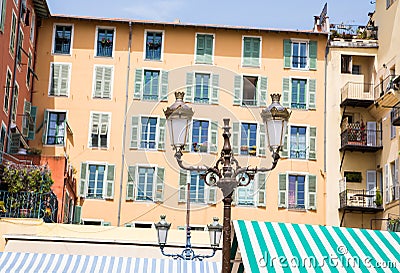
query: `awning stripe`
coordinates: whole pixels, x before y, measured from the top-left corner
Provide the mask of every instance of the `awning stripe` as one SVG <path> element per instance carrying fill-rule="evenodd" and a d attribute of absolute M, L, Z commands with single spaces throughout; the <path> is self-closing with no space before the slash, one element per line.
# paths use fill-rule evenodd
<path fill-rule="evenodd" d="M 389 259 L 390 260 L 386 260 L 382 259 L 382 255 L 380 258 L 380 261 L 385 261 L 385 262 L 398 260 L 399 262 L 400 260 L 399 251 L 400 247 L 398 243 L 397 244 L 397 249 L 394 249 L 390 243 L 389 244 L 387 240 L 381 240 L 383 239 L 380 233 L 370 233 L 373 240 L 378 242 L 380 241 L 383 243 L 379 245 L 382 250 L 386 255 Z M 397 257 L 394 256 L 395 253 L 397 253 Z M 377 261 L 379 261 L 378 258 Z M 385 232 L 388 233 L 390 232 Z"/>
<path fill-rule="evenodd" d="M 286 240 L 285 241 L 285 247 L 287 244 L 287 247 L 292 254 L 292 258 L 288 263 L 290 267 L 290 265 L 292 261 L 301 261 L 301 256 L 298 248 L 296 247 L 290 247 L 296 245 L 294 241 L 292 236 L 290 234 L 287 227 L 284 223 L 278 223 L 280 229 L 282 233 L 282 234 Z M 294 269 L 298 269 L 295 271 L 298 272 L 307 273 L 307 269 L 301 266 L 302 267 L 296 268 Z"/>
<path fill-rule="evenodd" d="M 256 226 L 258 230 L 258 232 L 256 232 L 257 236 L 257 242 L 259 242 L 259 246 L 260 248 L 265 250 L 265 251 L 264 255 L 268 255 L 269 257 L 272 255 L 276 256 L 276 252 L 274 251 L 267 251 L 266 242 L 272 243 L 272 241 L 270 239 L 269 235 L 266 231 L 266 228 L 265 223 L 258 222 Z M 273 268 L 269 271 L 272 272 L 276 272 L 275 268 Z M 265 261 L 266 257 L 264 257 L 264 262 L 268 262 L 268 259 L 266 260 Z M 265 239 L 265 240 L 263 239 L 264 237 Z"/>
<path fill-rule="evenodd" d="M 246 242 L 251 242 L 249 234 L 247 231 L 248 229 L 245 222 L 241 222 L 239 226 L 241 236 L 243 236 L 243 241 Z M 259 269 L 257 265 L 254 265 L 254 259 L 252 264 L 249 260 L 248 261 L 247 259 L 248 267 L 246 267 L 250 269 L 250 272 L 260 272 L 255 270 Z M 246 251 L 248 251 L 247 256 L 251 255 L 251 257 L 256 257 L 253 255 L 255 255 L 252 247 L 250 246 L 251 247 L 246 247 Z"/>

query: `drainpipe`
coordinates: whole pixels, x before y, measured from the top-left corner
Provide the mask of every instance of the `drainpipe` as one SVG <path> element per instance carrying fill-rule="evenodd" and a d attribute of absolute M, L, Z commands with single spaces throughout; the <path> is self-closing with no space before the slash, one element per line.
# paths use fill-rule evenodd
<path fill-rule="evenodd" d="M 15 94 L 14 92 L 15 86 L 17 82 L 16 78 L 17 68 L 17 57 L 19 49 L 20 37 L 20 31 L 22 12 L 22 4 L 23 0 L 19 1 L 18 9 L 17 24 L 16 29 L 17 27 L 16 33 L 17 37 L 16 38 L 16 42 L 14 46 L 14 64 L 12 78 L 11 95 L 8 112 L 9 119 L 8 120 L 7 129 L 7 133 L 5 141 L 5 144 L 3 148 L 3 152 L 6 153 L 8 152 L 9 139 L 10 133 L 10 128 L 12 121 L 12 111 L 14 98 Z M 22 59 L 22 54 L 21 57 Z"/>
<path fill-rule="evenodd" d="M 129 31 L 128 52 L 128 62 L 127 66 L 126 83 L 125 107 L 124 117 L 123 128 L 122 151 L 121 156 L 121 167 L 120 182 L 119 193 L 118 212 L 118 216 L 117 226 L 120 226 L 121 218 L 122 193 L 123 191 L 123 179 L 125 160 L 125 148 L 127 120 L 128 99 L 129 95 L 129 86 L 130 64 L 131 51 L 132 33 L 132 23 L 133 22 L 129 21 Z"/>

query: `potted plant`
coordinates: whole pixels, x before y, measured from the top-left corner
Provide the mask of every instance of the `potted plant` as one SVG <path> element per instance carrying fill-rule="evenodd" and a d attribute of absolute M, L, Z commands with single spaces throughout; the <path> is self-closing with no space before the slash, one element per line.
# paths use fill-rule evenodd
<path fill-rule="evenodd" d="M 375 201 L 374 201 L 377 207 L 381 207 L 383 203 L 383 199 L 381 193 L 379 189 L 377 189 L 376 194 Z"/>

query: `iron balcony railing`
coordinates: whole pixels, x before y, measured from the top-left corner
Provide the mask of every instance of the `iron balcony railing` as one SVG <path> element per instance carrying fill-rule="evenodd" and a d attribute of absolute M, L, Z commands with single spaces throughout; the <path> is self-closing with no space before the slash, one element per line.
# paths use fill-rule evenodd
<path fill-rule="evenodd" d="M 113 46 L 111 41 L 109 44 L 103 44 L 100 40 L 97 45 L 97 56 L 108 57 L 112 57 Z"/>
<path fill-rule="evenodd" d="M 355 39 L 364 39 L 377 40 L 378 38 L 378 27 L 374 26 L 353 25 L 341 24 L 330 24 L 331 39 L 332 38 Z"/>
<path fill-rule="evenodd" d="M 348 123 L 346 128 L 341 134 L 341 148 L 349 145 L 353 146 L 376 147 L 382 147 L 382 137 L 381 130 L 374 130 L 368 129 L 360 123 Z"/>
<path fill-rule="evenodd" d="M 391 90 L 398 91 L 400 86 L 399 86 L 398 82 L 393 81 L 396 79 L 398 79 L 399 75 L 389 75 L 384 79 L 379 82 L 374 88 L 375 98 L 378 98 L 382 96 Z"/>
<path fill-rule="evenodd" d="M 377 191 L 375 190 L 369 190 L 363 189 L 359 190 L 351 189 L 347 189 L 339 193 L 340 204 L 340 208 L 343 208 L 351 206 L 351 207 L 374 208 L 380 208 L 382 204 L 378 202 L 376 202 Z M 380 196 L 382 196 L 382 192 L 380 192 Z"/>
<path fill-rule="evenodd" d="M 58 201 L 56 196 L 53 192 L 43 193 L 25 192 L 11 193 L 7 191 L 0 191 L 0 218 L 33 218 L 42 219 L 46 222 L 57 222 Z"/>
<path fill-rule="evenodd" d="M 346 100 L 346 99 L 357 100 L 373 100 L 375 99 L 374 95 L 374 91 L 373 84 L 369 83 L 365 83 L 347 82 L 341 89 L 341 100 L 342 102 Z"/>

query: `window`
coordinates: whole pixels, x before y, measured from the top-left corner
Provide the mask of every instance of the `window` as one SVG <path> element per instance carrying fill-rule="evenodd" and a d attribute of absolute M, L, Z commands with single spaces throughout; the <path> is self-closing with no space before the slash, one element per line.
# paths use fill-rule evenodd
<path fill-rule="evenodd" d="M 66 112 L 54 111 L 49 111 L 45 110 L 45 118 L 44 123 L 46 127 L 43 133 L 44 142 L 43 143 L 47 145 L 65 145 L 66 131 Z"/>
<path fill-rule="evenodd" d="M 81 164 L 81 168 L 79 192 L 79 196 L 88 198 L 97 199 L 113 199 L 114 191 L 114 185 L 115 165 L 112 165 L 104 163 L 93 163 L 83 162 Z"/>
<path fill-rule="evenodd" d="M 251 76 L 242 76 L 236 75 L 234 82 L 234 100 L 233 105 L 254 106 L 266 106 L 267 94 L 267 86 L 268 84 L 267 77 Z"/>
<path fill-rule="evenodd" d="M 0 136 L 0 152 L 1 150 L 0 157 L 0 162 L 2 162 L 3 158 L 3 154 L 5 142 L 6 134 L 6 127 L 4 123 L 5 122 L 2 122 Z"/>
<path fill-rule="evenodd" d="M 348 74 L 352 73 L 352 56 L 350 55 L 341 55 L 341 73 L 348 73 Z"/>
<path fill-rule="evenodd" d="M 284 40 L 284 67 L 286 68 L 301 69 L 305 69 L 316 70 L 317 66 L 317 41 L 293 40 L 286 39 L 288 40 Z"/>
<path fill-rule="evenodd" d="M 212 64 L 213 62 L 213 47 L 214 35 L 210 34 L 197 34 L 196 37 L 196 53 L 195 62 L 199 64 Z"/>
<path fill-rule="evenodd" d="M 29 50 L 28 57 L 27 72 L 26 79 L 26 83 L 29 88 L 30 85 L 30 79 L 31 71 L 33 71 L 31 67 L 32 65 L 32 54 Z"/>
<path fill-rule="evenodd" d="M 315 175 L 307 174 L 293 174 L 290 173 L 286 174 L 279 174 L 279 194 L 278 207 L 282 208 L 286 208 L 294 210 L 298 210 L 302 211 L 307 210 L 316 210 L 317 206 L 316 202 L 317 184 L 317 179 Z"/>
<path fill-rule="evenodd" d="M 10 38 L 9 49 L 11 54 L 14 55 L 16 34 L 17 24 L 17 19 L 15 14 L 13 10 L 12 15 L 12 20 L 11 25 Z"/>
<path fill-rule="evenodd" d="M 186 75 L 186 90 L 184 100 L 188 102 L 207 104 L 211 103 L 214 104 L 218 104 L 219 100 L 219 75 L 217 74 L 202 73 L 194 72 L 187 72 Z"/>
<path fill-rule="evenodd" d="M 138 165 L 134 166 L 128 166 L 128 174 L 127 191 L 126 200 L 145 201 L 162 202 L 163 200 L 164 182 L 165 170 L 163 167 L 155 166 L 143 166 Z"/>
<path fill-rule="evenodd" d="M 217 195 L 217 187 L 215 186 L 211 187 L 206 185 L 203 176 L 197 172 L 184 171 L 181 169 L 179 179 L 179 193 L 178 202 L 187 202 L 188 184 L 189 184 L 189 195 L 191 203 L 197 203 L 202 204 L 206 203 L 211 204 L 216 204 L 217 198 L 216 193 Z"/>
<path fill-rule="evenodd" d="M 257 37 L 243 37 L 243 56 L 242 65 L 245 66 L 252 66 L 259 67 L 260 65 L 261 42 L 261 38 Z"/>
<path fill-rule="evenodd" d="M 396 117 L 396 112 L 395 110 L 391 110 L 390 115 L 390 138 L 393 139 L 396 137 L 396 126 L 393 125 L 393 121 Z"/>
<path fill-rule="evenodd" d="M 6 13 L 6 0 L 0 0 L 0 31 L 3 32 L 4 32 L 5 17 Z"/>
<path fill-rule="evenodd" d="M 67 63 L 51 63 L 50 80 L 49 95 L 52 96 L 63 96 L 67 97 L 69 94 L 69 86 L 70 76 L 71 64 Z"/>
<path fill-rule="evenodd" d="M 72 25 L 55 25 L 54 30 L 54 36 L 53 53 L 56 54 L 71 54 L 72 34 Z"/>
<path fill-rule="evenodd" d="M 135 82 L 134 99 L 138 99 L 150 101 L 156 101 L 160 100 L 163 101 L 167 101 L 168 89 L 168 72 L 163 70 L 136 69 L 135 76 Z"/>
<path fill-rule="evenodd" d="M 266 174 L 262 173 L 255 174 L 254 180 L 251 180 L 247 186 L 241 186 L 236 188 L 235 193 L 236 205 L 241 206 L 254 206 L 256 205 L 260 207 L 265 207 L 266 203 L 266 193 L 265 189 L 266 179 Z"/>
<path fill-rule="evenodd" d="M 316 127 L 308 126 L 294 126 L 292 125 L 288 127 L 287 133 L 284 138 L 284 142 L 281 153 L 281 157 L 288 157 L 294 159 L 301 159 L 316 160 Z"/>
<path fill-rule="evenodd" d="M 10 89 L 13 87 L 11 86 L 12 76 L 11 72 L 7 67 L 6 83 L 5 87 L 4 100 L 4 106 L 3 108 L 5 113 L 7 114 L 9 110 L 9 105 L 10 93 Z"/>
<path fill-rule="evenodd" d="M 24 36 L 22 28 L 20 28 L 19 35 L 18 45 L 17 50 L 17 62 L 20 66 L 21 65 L 22 59 L 22 52 L 23 42 Z"/>
<path fill-rule="evenodd" d="M 107 57 L 111 57 L 113 56 L 114 36 L 114 29 L 106 28 L 98 28 L 97 31 L 97 41 L 96 56 Z"/>
<path fill-rule="evenodd" d="M 16 121 L 18 105 L 19 87 L 17 83 L 15 81 L 14 86 L 14 94 L 12 102 L 12 106 L 11 117 L 13 122 L 15 122 Z"/>
<path fill-rule="evenodd" d="M 233 122 L 232 129 L 232 149 L 234 154 L 240 155 L 261 156 L 265 156 L 265 148 L 266 141 L 265 136 L 265 125 L 263 124 L 252 123 L 242 122 Z"/>
<path fill-rule="evenodd" d="M 282 105 L 285 107 L 289 107 L 293 109 L 303 109 L 301 110 L 310 109 L 316 109 L 316 79 L 309 79 L 287 78 L 283 78 L 283 83 L 282 90 L 283 88 Z"/>
<path fill-rule="evenodd" d="M 161 60 L 162 58 L 162 53 L 163 33 L 161 32 L 157 32 L 147 31 L 146 34 L 145 40 L 146 42 L 145 59 L 150 60 Z"/>
<path fill-rule="evenodd" d="M 108 147 L 110 131 L 111 115 L 110 113 L 91 113 L 91 126 L 89 147 L 94 148 L 106 148 Z"/>
<path fill-rule="evenodd" d="M 113 66 L 105 66 L 95 65 L 94 68 L 94 80 L 93 97 L 96 98 L 104 98 L 109 99 L 111 98 L 113 79 Z"/>
<path fill-rule="evenodd" d="M 131 143 L 130 148 L 137 149 L 135 148 L 146 149 L 152 149 L 165 150 L 165 132 L 166 120 L 165 118 L 138 116 L 132 116 L 131 131 Z"/>
<path fill-rule="evenodd" d="M 36 17 L 34 13 L 33 13 L 31 19 L 30 34 L 30 40 L 33 44 L 34 43 L 35 33 L 36 21 Z M 33 12 L 35 11 L 31 11 Z"/>
<path fill-rule="evenodd" d="M 193 120 L 192 127 L 192 144 L 191 151 L 194 152 L 208 152 L 209 127 L 209 121 L 199 120 Z"/>

